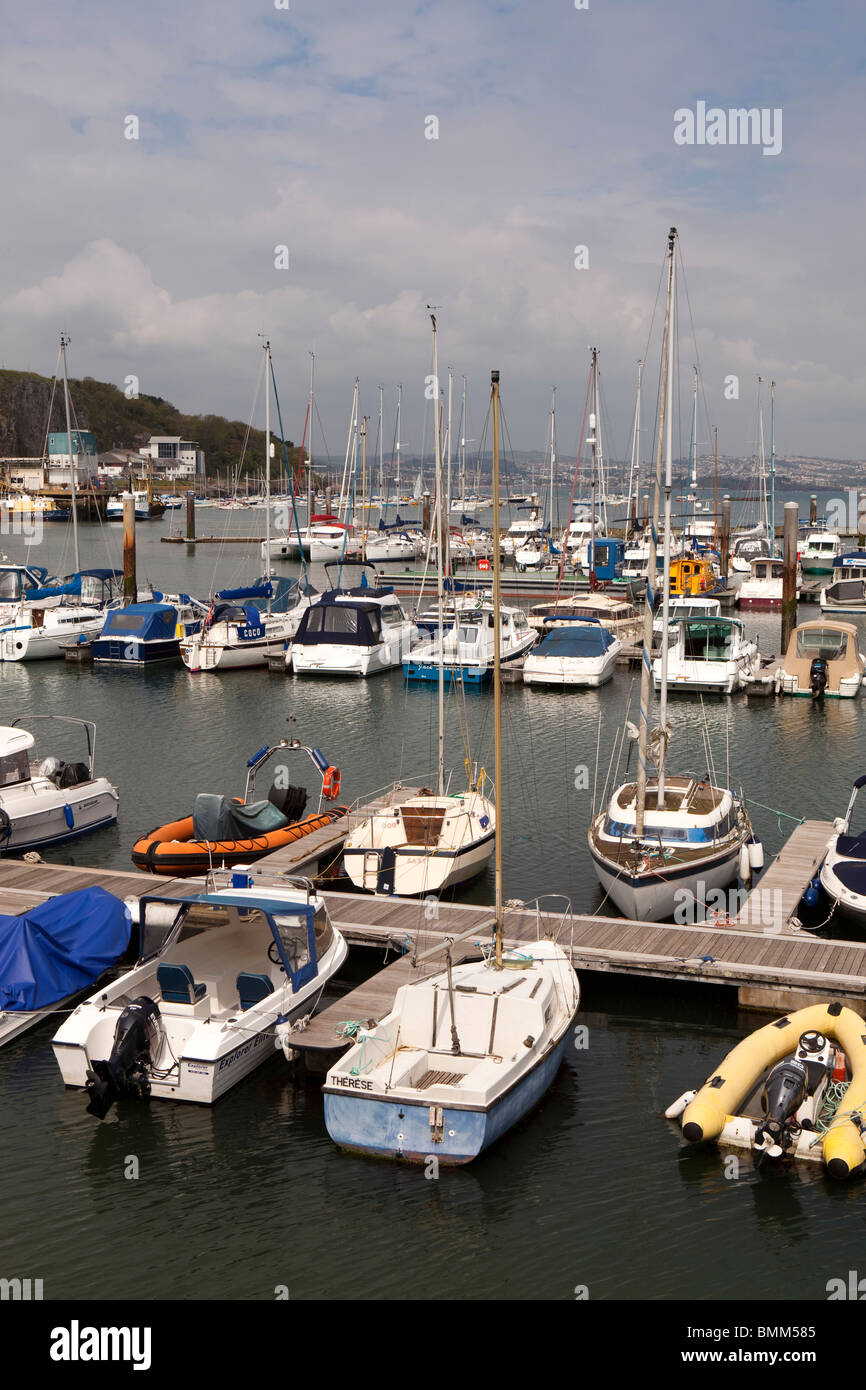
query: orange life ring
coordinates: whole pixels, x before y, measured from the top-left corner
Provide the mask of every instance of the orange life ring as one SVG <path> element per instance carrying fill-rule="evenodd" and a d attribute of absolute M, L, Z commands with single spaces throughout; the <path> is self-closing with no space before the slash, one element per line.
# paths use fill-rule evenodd
<path fill-rule="evenodd" d="M 340 771 L 336 766 L 329 766 L 324 773 L 323 784 L 323 795 L 328 799 L 334 800 L 339 795 L 341 782 Z"/>

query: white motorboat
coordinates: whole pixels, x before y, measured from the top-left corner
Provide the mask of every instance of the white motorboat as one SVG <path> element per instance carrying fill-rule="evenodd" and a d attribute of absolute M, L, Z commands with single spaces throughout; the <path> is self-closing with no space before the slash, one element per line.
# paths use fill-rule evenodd
<path fill-rule="evenodd" d="M 719 599 L 702 596 L 687 596 L 683 597 L 671 597 L 670 604 L 668 632 L 673 639 L 675 626 L 682 620 L 692 618 L 713 618 L 721 615 L 721 604 Z M 661 615 L 653 621 L 653 634 L 660 638 L 663 632 Z"/>
<path fill-rule="evenodd" d="M 355 1044 L 328 1073 L 323 1091 L 326 1127 L 332 1139 L 343 1148 L 409 1161 L 463 1164 L 477 1156 L 527 1114 L 552 1084 L 569 1040 L 580 999 L 579 985 L 567 951 L 554 940 L 544 939 L 540 904 L 536 912 L 536 941 L 515 952 L 503 949 L 503 885 L 501 845 L 497 837 L 493 942 L 481 961 L 453 964 L 453 942 L 479 934 L 477 925 L 413 958 L 415 966 L 445 951 L 447 968 L 431 978 L 416 979 L 398 989 L 392 1010 L 379 1022 L 362 1029 Z M 495 660 L 494 705 L 497 826 L 501 826 L 502 789 L 500 660 Z M 499 464 L 498 373 L 493 373 L 493 498 L 498 498 Z M 498 518 L 495 525 L 494 611 L 498 628 L 500 568 Z M 283 1028 L 285 1048 L 292 1038 Z"/>
<path fill-rule="evenodd" d="M 119 797 L 115 788 L 106 778 L 94 776 L 95 726 L 92 722 L 62 716 L 36 715 L 29 719 L 48 719 L 75 726 L 85 731 L 88 759 L 86 763 L 63 761 L 55 755 L 44 757 L 34 765 L 35 738 L 33 734 L 19 727 L 21 720 L 0 729 L 0 851 L 21 853 L 89 833 L 116 821 Z"/>
<path fill-rule="evenodd" d="M 750 577 L 743 580 L 737 593 L 736 602 L 740 608 L 771 609 L 781 608 L 783 589 L 784 561 L 780 558 L 766 557 L 753 558 L 750 562 Z M 802 575 L 798 566 L 796 580 L 796 596 L 799 601 L 801 589 Z"/>
<path fill-rule="evenodd" d="M 833 564 L 832 581 L 820 591 L 820 605 L 822 612 L 854 614 L 866 613 L 866 551 L 852 551 L 837 557 Z"/>
<path fill-rule="evenodd" d="M 28 661 L 63 657 L 65 644 L 98 636 L 104 621 L 104 603 L 95 598 L 96 589 L 105 592 L 106 586 L 97 579 L 97 575 L 113 575 L 113 570 L 76 573 L 64 581 L 50 581 L 45 573 L 38 574 L 32 566 L 5 565 L 0 568 L 0 661 Z M 83 599 L 85 584 L 89 598 Z"/>
<path fill-rule="evenodd" d="M 783 694 L 804 696 L 817 700 L 824 698 L 853 698 L 858 695 L 866 675 L 866 661 L 859 649 L 859 632 L 853 624 L 824 618 L 800 624 L 793 630 L 785 656 L 778 669 L 776 680 L 777 687 Z"/>
<path fill-rule="evenodd" d="M 673 629 L 673 639 L 667 651 L 667 679 L 670 690 L 730 694 L 742 688 L 745 680 L 759 672 L 762 660 L 756 641 L 746 637 L 743 621 L 715 615 L 711 617 L 689 617 L 680 620 Z M 655 691 L 660 691 L 662 682 L 662 656 L 653 660 L 653 678 Z"/>
<path fill-rule="evenodd" d="M 359 587 L 332 589 L 312 603 L 302 617 L 286 658 L 298 675 L 314 675 L 366 677 L 399 666 L 420 635 L 417 625 L 407 616 L 392 588 Z"/>
<path fill-rule="evenodd" d="M 800 546 L 799 555 L 800 568 L 804 575 L 832 575 L 835 562 L 843 554 L 844 546 L 841 538 L 837 533 L 827 530 L 815 530 L 807 533 Z"/>
<path fill-rule="evenodd" d="M 436 636 L 413 647 L 402 663 L 407 679 L 432 681 L 438 680 L 440 667 L 444 668 L 446 679 L 470 683 L 481 683 L 489 680 L 493 671 L 496 616 L 493 600 L 484 598 L 473 611 L 459 611 L 459 621 L 442 637 Z M 537 636 L 522 609 L 500 605 L 498 630 L 501 662 L 512 665 L 523 657 L 535 643 Z"/>
<path fill-rule="evenodd" d="M 555 627 L 565 626 L 575 623 L 595 622 L 611 632 L 623 643 L 633 642 L 640 636 L 642 625 L 641 618 L 635 605 L 625 599 L 607 594 L 590 592 L 542 602 L 532 606 L 529 611 L 528 622 L 536 631 L 545 632 Z"/>
<path fill-rule="evenodd" d="M 103 1119 L 115 1101 L 157 1098 L 212 1104 L 274 1053 L 274 1027 L 314 1013 L 325 984 L 343 964 L 348 948 L 331 923 L 324 902 L 309 887 L 237 872 L 215 876 L 210 890 L 183 899 L 151 893 L 140 898 L 141 955 L 135 966 L 73 1010 L 51 1041 L 66 1086 L 86 1088 L 89 1112 Z"/>
<path fill-rule="evenodd" d="M 554 628 L 545 635 L 539 645 L 526 655 L 523 670 L 524 684 L 589 687 L 596 688 L 611 679 L 622 644 L 616 636 L 601 625 L 587 621 Z"/>

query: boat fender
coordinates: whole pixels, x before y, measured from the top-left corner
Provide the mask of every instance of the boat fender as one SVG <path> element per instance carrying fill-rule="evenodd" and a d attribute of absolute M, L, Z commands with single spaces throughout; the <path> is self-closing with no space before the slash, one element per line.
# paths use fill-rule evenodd
<path fill-rule="evenodd" d="M 764 864 L 764 856 L 762 842 L 757 836 L 751 836 L 748 842 L 750 865 L 753 870 L 760 870 Z"/>
<path fill-rule="evenodd" d="M 665 1110 L 664 1114 L 666 1119 L 674 1120 L 680 1117 L 690 1102 L 695 1098 L 697 1091 L 693 1089 L 685 1092 Z"/>
<path fill-rule="evenodd" d="M 802 900 L 805 905 L 809 907 L 815 907 L 819 901 L 820 889 L 820 879 L 817 875 L 812 880 L 804 892 Z"/>
<path fill-rule="evenodd" d="M 751 880 L 751 865 L 750 854 L 748 845 L 744 842 L 741 846 L 739 856 L 739 876 L 744 883 L 749 883 Z"/>
<path fill-rule="evenodd" d="M 68 803 L 64 805 L 64 814 L 67 827 L 71 829 L 74 827 L 74 815 L 72 810 Z"/>
<path fill-rule="evenodd" d="M 323 793 L 326 798 L 332 800 L 336 799 L 340 792 L 341 778 L 339 768 L 330 765 L 324 772 L 323 781 Z"/>
<path fill-rule="evenodd" d="M 0 839 L 8 838 L 11 834 L 11 821 L 6 811 L 0 808 Z"/>

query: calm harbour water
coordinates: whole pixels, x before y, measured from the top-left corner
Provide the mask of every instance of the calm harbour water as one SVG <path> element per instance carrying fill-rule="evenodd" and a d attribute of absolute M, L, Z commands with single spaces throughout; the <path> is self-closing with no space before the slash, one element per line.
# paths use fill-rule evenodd
<path fill-rule="evenodd" d="M 570 1053 L 545 1101 L 521 1126 L 470 1167 L 427 1180 L 422 1169 L 345 1155 L 327 1138 L 318 1086 L 298 1083 L 279 1054 L 211 1109 L 167 1103 L 122 1108 L 101 1125 L 86 1114 L 83 1094 L 64 1090 L 49 1045 L 50 1023 L 7 1046 L 0 1057 L 2 1223 L 0 1275 L 43 1278 L 46 1298 L 269 1298 L 284 1284 L 294 1298 L 570 1298 L 584 1284 L 593 1298 L 824 1299 L 826 1282 L 858 1265 L 863 1182 L 836 1186 L 810 1165 L 757 1175 L 745 1159 L 731 1181 L 717 1151 L 687 1150 L 661 1112 L 685 1088 L 700 1084 L 736 1040 L 762 1020 L 740 1011 L 724 990 L 587 976 L 581 980 L 588 1048 Z M 343 684 L 245 672 L 193 677 L 180 667 L 139 674 L 45 663 L 0 666 L 0 723 L 35 713 L 64 713 L 97 720 L 97 765 L 121 791 L 119 826 L 51 852 L 53 861 L 129 869 L 129 847 L 140 832 L 188 811 L 196 791 L 241 792 L 247 756 L 286 732 L 320 746 L 341 769 L 344 797 L 365 795 L 396 777 L 429 781 L 435 761 L 435 689 L 407 689 L 399 673 Z M 507 897 L 567 894 L 575 910 L 591 911 L 602 901 L 585 848 L 600 722 L 601 782 L 628 702 L 636 714 L 638 690 L 633 673 L 619 668 L 612 683 L 598 692 L 544 694 L 518 685 L 504 689 L 506 792 L 504 855 Z M 861 702 L 758 701 L 705 700 L 704 712 L 719 774 L 729 753 L 732 782 L 745 788 L 769 858 L 794 825 L 756 802 L 799 816 L 831 819 L 843 811 L 853 778 L 865 770 Z M 139 573 L 163 587 L 197 593 L 253 578 L 259 566 L 243 546 L 202 547 L 196 555 L 160 543 L 168 518 L 138 527 Z M 701 770 L 701 704 L 672 700 L 671 770 Z M 492 699 L 477 692 L 466 696 L 465 715 L 474 757 L 492 767 Z M 120 530 L 82 527 L 82 564 L 120 563 Z M 66 528 L 51 529 L 29 558 L 57 570 L 71 569 Z M 456 696 L 449 698 L 448 763 L 460 778 L 463 760 Z M 746 621 L 766 652 L 779 651 L 778 618 L 757 616 Z M 351 965 L 356 980 L 382 958 L 372 951 L 355 951 Z M 261 527 L 261 513 L 237 514 L 229 522 L 238 533 Z M 492 882 L 482 878 L 468 893 L 477 902 L 492 900 Z M 9 559 L 25 558 L 21 540 L 2 537 Z M 218 513 L 199 511 L 199 533 L 216 529 Z M 139 1158 L 139 1178 L 124 1177 L 129 1155 Z M 575 769 L 589 768 L 589 791 Z"/>

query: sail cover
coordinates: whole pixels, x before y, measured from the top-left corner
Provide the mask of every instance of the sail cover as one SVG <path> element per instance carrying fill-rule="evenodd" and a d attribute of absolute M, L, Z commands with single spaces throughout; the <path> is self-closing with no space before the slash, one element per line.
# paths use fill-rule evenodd
<path fill-rule="evenodd" d="M 0 915 L 0 1011 L 31 1011 L 49 1006 L 88 986 L 125 951 L 130 938 L 131 920 L 129 911 L 122 901 L 100 888 L 94 887 L 53 897 L 22 916 Z"/>

